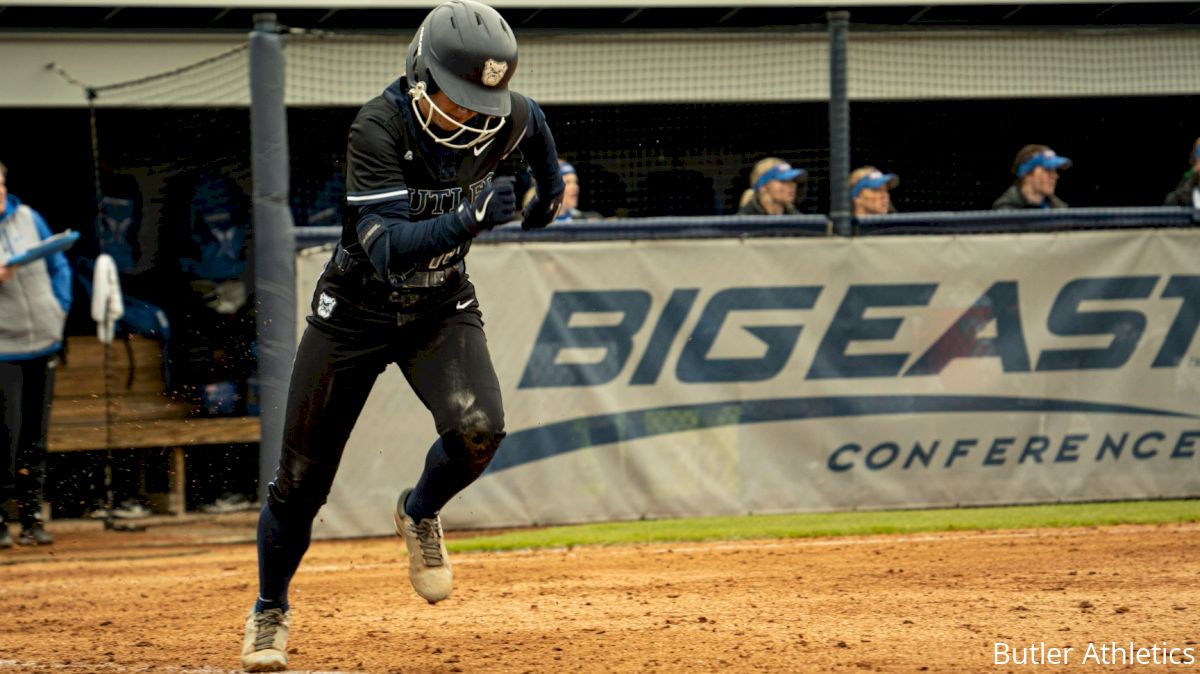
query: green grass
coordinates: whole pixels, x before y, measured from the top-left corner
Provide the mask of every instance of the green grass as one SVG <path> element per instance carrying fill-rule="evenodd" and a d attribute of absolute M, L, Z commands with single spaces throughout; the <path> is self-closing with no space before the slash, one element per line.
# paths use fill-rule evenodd
<path fill-rule="evenodd" d="M 457 538 L 447 541 L 449 550 L 460 552 L 692 541 L 714 541 L 842 536 L 940 531 L 1078 527 L 1124 524 L 1156 524 L 1200 521 L 1200 500 L 1145 501 L 974 508 L 694 518 L 562 526 Z"/>

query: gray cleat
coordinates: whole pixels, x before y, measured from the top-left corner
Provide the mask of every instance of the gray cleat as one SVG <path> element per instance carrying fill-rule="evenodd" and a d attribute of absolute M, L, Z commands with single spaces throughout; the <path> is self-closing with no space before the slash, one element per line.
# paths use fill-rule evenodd
<path fill-rule="evenodd" d="M 432 604 L 447 598 L 451 594 L 452 572 L 444 540 L 440 517 L 415 521 L 405 511 L 406 499 L 413 489 L 406 489 L 400 496 L 393 514 L 395 531 L 404 539 L 408 553 L 410 582 L 418 594 Z"/>
<path fill-rule="evenodd" d="M 290 630 L 290 612 L 279 609 L 269 609 L 261 612 L 250 611 L 246 618 L 245 633 L 241 655 L 242 668 L 247 672 L 273 672 L 287 670 L 287 643 Z"/>

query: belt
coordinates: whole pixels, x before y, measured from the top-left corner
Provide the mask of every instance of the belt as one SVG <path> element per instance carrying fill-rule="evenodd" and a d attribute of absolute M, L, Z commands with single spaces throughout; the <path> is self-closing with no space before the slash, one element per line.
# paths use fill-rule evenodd
<path fill-rule="evenodd" d="M 445 285 L 454 278 L 460 277 L 465 271 L 465 262 L 460 259 L 454 266 L 437 270 L 414 271 L 403 275 L 389 273 L 388 282 L 393 288 L 439 288 Z M 349 252 L 339 243 L 336 247 L 333 260 L 338 269 L 343 272 L 347 272 L 356 265 L 364 264 L 364 261 Z"/>
<path fill-rule="evenodd" d="M 446 285 L 453 277 L 458 279 L 465 270 L 465 263 L 461 259 L 452 267 L 436 270 L 414 272 L 399 282 L 400 286 L 406 288 L 437 288 Z M 392 276 L 393 286 L 399 278 Z"/>

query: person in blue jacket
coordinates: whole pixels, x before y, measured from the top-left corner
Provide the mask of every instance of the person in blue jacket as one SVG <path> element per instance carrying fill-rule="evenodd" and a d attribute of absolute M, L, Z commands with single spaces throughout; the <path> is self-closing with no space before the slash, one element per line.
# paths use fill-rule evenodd
<path fill-rule="evenodd" d="M 18 517 L 22 527 L 19 539 L 21 545 L 46 545 L 54 542 L 41 520 L 41 504 L 45 480 L 46 444 L 57 354 L 61 348 L 66 318 L 71 302 L 71 271 L 65 255 L 60 251 L 26 265 L 10 266 L 6 262 L 52 235 L 42 216 L 6 191 L 7 168 L 0 163 L 0 411 L 0 548 L 11 548 L 14 543 L 5 521 L 11 500 L 16 499 Z"/>

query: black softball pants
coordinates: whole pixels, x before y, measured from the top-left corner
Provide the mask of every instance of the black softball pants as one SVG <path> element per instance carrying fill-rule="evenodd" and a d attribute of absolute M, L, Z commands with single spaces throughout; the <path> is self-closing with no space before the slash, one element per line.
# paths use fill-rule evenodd
<path fill-rule="evenodd" d="M 27 527 L 40 520 L 47 459 L 47 437 L 56 366 L 55 356 L 50 355 L 26 360 L 0 362 L 0 406 L 3 416 L 0 420 L 0 521 L 5 520 L 11 499 L 16 499 L 18 519 Z"/>
<path fill-rule="evenodd" d="M 282 520 L 311 521 L 328 496 L 347 441 L 376 379 L 389 363 L 395 363 L 432 416 L 438 437 L 431 452 L 447 458 L 435 466 L 428 460 L 421 483 L 429 485 L 431 476 L 438 489 L 428 490 L 422 505 L 435 511 L 485 470 L 503 437 L 503 410 L 499 384 L 492 363 L 473 286 L 468 282 L 414 306 L 388 303 L 365 305 L 354 302 L 354 295 L 323 278 L 314 297 L 313 312 L 297 351 L 289 392 L 280 465 L 269 489 L 269 504 L 276 517 Z"/>

